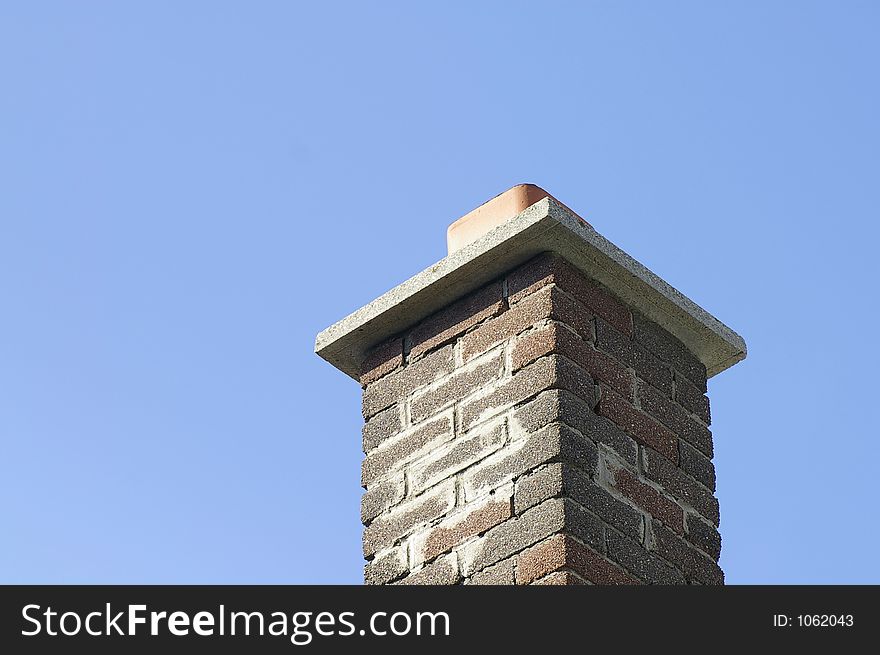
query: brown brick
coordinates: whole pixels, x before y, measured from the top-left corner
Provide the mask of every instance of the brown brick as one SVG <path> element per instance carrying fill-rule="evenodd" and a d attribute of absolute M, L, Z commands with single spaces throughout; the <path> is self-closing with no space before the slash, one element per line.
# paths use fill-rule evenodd
<path fill-rule="evenodd" d="M 606 522 L 632 537 L 640 539 L 643 532 L 643 519 L 641 514 L 630 505 L 617 499 L 578 469 L 567 465 L 563 465 L 563 484 L 565 497 L 571 499 L 598 516 Z"/>
<path fill-rule="evenodd" d="M 573 428 L 592 441 L 609 446 L 622 458 L 634 465 L 638 462 L 638 447 L 635 441 L 628 436 L 609 420 L 596 414 L 587 403 L 567 391 L 559 390 L 550 390 L 542 393 L 529 402 L 516 409 L 514 413 L 514 420 L 524 431 L 534 431 L 552 422 L 560 422 Z M 580 464 L 576 464 L 584 469 L 589 468 Z"/>
<path fill-rule="evenodd" d="M 557 283 L 561 275 L 567 273 L 571 276 L 574 272 L 564 260 L 553 253 L 541 253 L 507 275 L 508 299 L 511 304 L 518 302 L 529 295 L 534 293 L 546 286 Z"/>
<path fill-rule="evenodd" d="M 599 585 L 635 585 L 640 584 L 639 580 L 589 547 L 569 539 L 570 558 L 569 565 L 573 570 L 594 584 Z"/>
<path fill-rule="evenodd" d="M 683 373 L 702 391 L 706 392 L 706 368 L 702 363 L 684 344 L 665 329 L 637 313 L 633 315 L 634 325 L 634 340 L 660 359 Z"/>
<path fill-rule="evenodd" d="M 613 357 L 625 365 L 634 369 L 637 375 L 667 395 L 671 397 L 673 393 L 673 376 L 672 369 L 657 358 L 640 345 L 632 341 L 613 327 L 601 319 L 597 318 L 596 323 L 596 345 L 598 349 Z"/>
<path fill-rule="evenodd" d="M 418 536 L 413 544 L 416 561 L 428 561 L 450 550 L 467 539 L 485 532 L 511 517 L 511 499 L 502 497 L 497 500 L 493 499 L 462 514 L 450 517 L 435 527 L 431 528 L 424 534 Z"/>
<path fill-rule="evenodd" d="M 673 402 L 646 383 L 640 382 L 638 386 L 639 401 L 641 409 L 657 419 L 680 437 L 691 444 L 710 458 L 713 453 L 712 434 L 706 427 L 695 420 L 679 405 Z"/>
<path fill-rule="evenodd" d="M 721 535 L 715 527 L 702 520 L 699 516 L 692 514 L 688 514 L 687 519 L 687 524 L 688 532 L 686 537 L 688 541 L 695 545 L 717 561 L 720 555 L 721 549 Z"/>
<path fill-rule="evenodd" d="M 595 379 L 605 383 L 629 399 L 633 398 L 633 376 L 627 369 L 614 359 L 591 346 L 565 327 L 558 323 L 551 323 L 546 326 L 523 335 L 516 343 L 511 355 L 513 371 L 516 371 L 540 357 L 553 353 L 562 355 L 579 365 Z"/>
<path fill-rule="evenodd" d="M 652 528 L 655 540 L 655 549 L 658 554 L 676 566 L 690 579 L 705 585 L 719 585 L 724 584 L 724 574 L 714 561 L 691 546 L 683 539 L 657 521 L 653 521 Z"/>
<path fill-rule="evenodd" d="M 511 361 L 512 371 L 516 372 L 542 357 L 557 353 L 558 343 L 558 327 L 556 323 L 534 330 L 522 335 L 516 341 L 511 352 Z"/>
<path fill-rule="evenodd" d="M 595 340 L 593 313 L 584 305 L 559 287 L 552 285 L 550 290 L 552 305 L 552 313 L 547 317 L 564 324 L 576 334 L 584 340 L 591 343 Z"/>
<path fill-rule="evenodd" d="M 463 570 L 468 574 L 481 570 L 555 533 L 564 530 L 566 519 L 566 507 L 563 499 L 551 499 L 528 511 L 518 518 L 513 518 L 502 523 L 489 531 L 479 540 L 471 544 L 461 551 L 463 559 Z"/>
<path fill-rule="evenodd" d="M 506 438 L 506 433 L 503 422 L 479 427 L 443 446 L 431 452 L 429 457 L 411 466 L 410 475 L 411 491 L 417 493 L 483 459 L 503 446 Z"/>
<path fill-rule="evenodd" d="M 606 541 L 608 557 L 647 584 L 656 585 L 686 584 L 686 580 L 683 574 L 661 558 L 645 549 L 628 538 L 609 528 Z"/>
<path fill-rule="evenodd" d="M 442 408 L 460 400 L 482 386 L 489 384 L 500 377 L 503 369 L 503 354 L 499 349 L 496 353 L 489 355 L 474 366 L 457 370 L 439 385 L 412 399 L 410 403 L 410 409 L 411 419 L 414 423 L 434 414 Z"/>
<path fill-rule="evenodd" d="M 708 426 L 711 422 L 710 404 L 708 397 L 699 391 L 698 387 L 677 371 L 674 375 L 675 379 L 675 389 L 674 398 L 677 403 L 696 416 Z"/>
<path fill-rule="evenodd" d="M 401 434 L 392 440 L 387 440 L 379 447 L 367 454 L 362 463 L 362 485 L 369 486 L 379 477 L 400 464 L 419 454 L 439 445 L 453 437 L 451 415 L 443 415 L 419 425 L 415 428 Z"/>
<path fill-rule="evenodd" d="M 363 416 L 368 418 L 399 401 L 409 394 L 418 389 L 429 384 L 436 379 L 452 372 L 454 366 L 453 349 L 450 345 L 431 354 L 417 361 L 409 363 L 402 368 L 379 379 L 366 387 L 363 396 Z"/>
<path fill-rule="evenodd" d="M 602 318 L 625 334 L 631 335 L 633 331 L 631 313 L 626 306 L 593 281 L 587 279 L 583 274 L 557 255 L 546 253 L 526 263 L 508 276 L 508 290 L 510 303 L 514 303 L 541 288 L 554 283 L 568 293 L 594 313 Z"/>
<path fill-rule="evenodd" d="M 393 478 L 380 482 L 366 491 L 362 496 L 361 505 L 361 521 L 366 523 L 403 499 L 405 490 L 403 473 Z"/>
<path fill-rule="evenodd" d="M 595 471 L 598 461 L 598 452 L 596 446 L 568 427 L 558 423 L 552 423 L 538 431 L 507 445 L 505 449 L 466 471 L 461 478 L 461 488 L 467 501 L 474 498 L 547 462 L 555 460 L 561 460 L 573 462 L 589 471 Z"/>
<path fill-rule="evenodd" d="M 564 568 L 570 569 L 585 579 L 595 584 L 602 585 L 639 584 L 639 581 L 618 566 L 606 559 L 589 547 L 575 540 L 568 535 L 558 534 L 524 551 L 517 557 L 516 574 L 516 584 L 528 584 L 549 574 Z"/>
<path fill-rule="evenodd" d="M 501 314 L 461 337 L 460 346 L 462 357 L 465 362 L 505 340 L 514 336 L 543 320 L 554 319 L 566 324 L 583 338 L 589 341 L 593 340 L 593 327 L 592 314 L 585 308 L 555 286 L 551 285 L 528 297 Z"/>
<path fill-rule="evenodd" d="M 500 313 L 504 308 L 502 289 L 502 283 L 498 281 L 491 284 L 434 314 L 412 330 L 409 336 L 411 344 L 409 356 L 414 358 L 451 340 L 486 319 Z"/>
<path fill-rule="evenodd" d="M 582 305 L 555 285 L 550 285 L 527 297 L 499 316 L 485 323 L 475 330 L 464 335 L 461 339 L 461 353 L 465 361 L 522 332 L 540 321 L 552 319 L 562 322 L 582 338 L 588 341 L 593 341 L 593 315 Z"/>
<path fill-rule="evenodd" d="M 550 314 L 550 303 L 549 292 L 534 296 L 531 302 L 521 304 L 506 311 L 486 322 L 476 329 L 462 336 L 460 340 L 460 350 L 463 361 L 465 362 L 527 329 Z"/>
<path fill-rule="evenodd" d="M 428 564 L 418 571 L 395 583 L 399 585 L 453 585 L 460 581 L 461 577 L 459 573 L 456 559 L 453 553 L 434 562 Z"/>
<path fill-rule="evenodd" d="M 563 503 L 565 514 L 565 532 L 600 552 L 604 547 L 606 531 L 611 529 L 591 512 L 587 511 L 579 504 L 565 497 Z"/>
<path fill-rule="evenodd" d="M 562 496 L 563 490 L 562 465 L 559 461 L 547 465 L 523 476 L 516 482 L 514 498 L 514 510 L 517 515 L 533 507 L 550 498 Z"/>
<path fill-rule="evenodd" d="M 516 561 L 516 583 L 520 585 L 526 585 L 537 579 L 566 566 L 566 537 L 562 534 L 557 534 L 525 550 L 518 555 Z"/>
<path fill-rule="evenodd" d="M 486 395 L 463 404 L 461 408 L 461 428 L 468 429 L 477 422 L 498 413 L 511 406 L 518 404 L 547 389 L 564 389 L 582 398 L 592 406 L 595 402 L 595 394 L 593 380 L 587 373 L 568 360 L 554 354 L 540 359 L 519 371 L 511 378 Z"/>
<path fill-rule="evenodd" d="M 679 534 L 684 534 L 684 512 L 677 504 L 662 495 L 658 490 L 642 481 L 628 469 L 612 467 L 611 473 L 614 486 L 619 492 L 634 502 L 653 517 L 660 520 Z"/>
<path fill-rule="evenodd" d="M 366 385 L 375 381 L 399 367 L 403 365 L 403 341 L 402 337 L 396 337 L 371 349 L 367 354 L 361 368 L 360 383 Z"/>
<path fill-rule="evenodd" d="M 396 507 L 393 512 L 380 516 L 366 527 L 363 534 L 363 547 L 365 557 L 370 557 L 376 552 L 392 545 L 418 525 L 431 521 L 444 515 L 455 504 L 455 492 L 454 481 L 450 481 L 422 495 Z"/>
<path fill-rule="evenodd" d="M 515 581 L 514 572 L 515 556 L 507 559 L 476 573 L 467 580 L 466 584 L 477 585 L 514 585 Z"/>
<path fill-rule="evenodd" d="M 407 560 L 405 547 L 399 547 L 377 556 L 366 564 L 364 568 L 364 580 L 366 585 L 379 585 L 386 584 L 406 574 L 408 570 Z"/>
<path fill-rule="evenodd" d="M 531 585 L 542 585 L 563 586 L 584 585 L 589 584 L 575 574 L 569 571 L 561 570 L 563 571 L 556 571 L 531 583 Z"/>
<path fill-rule="evenodd" d="M 561 331 L 559 341 L 560 353 L 568 357 L 585 369 L 597 380 L 606 384 L 626 398 L 632 398 L 633 388 L 633 378 L 631 373 L 617 361 L 586 343 L 575 339 L 571 333 L 566 331 Z"/>
<path fill-rule="evenodd" d="M 366 454 L 386 440 L 396 435 L 402 430 L 401 409 L 399 405 L 394 405 L 378 413 L 373 416 L 366 421 L 363 427 L 362 434 L 363 449 Z"/>
<path fill-rule="evenodd" d="M 640 443 L 650 446 L 665 456 L 673 462 L 678 463 L 678 441 L 676 435 L 654 419 L 634 408 L 629 402 L 607 387 L 603 387 L 600 401 L 597 407 L 598 413 L 608 418 Z"/>
<path fill-rule="evenodd" d="M 668 459 L 649 448 L 643 448 L 643 468 L 645 476 L 659 484 L 666 492 L 680 501 L 689 505 L 714 525 L 719 525 L 719 511 L 718 502 L 710 490 L 698 483 L 679 468 L 670 463 Z"/>
<path fill-rule="evenodd" d="M 679 440 L 679 466 L 686 473 L 695 479 L 710 490 L 714 492 L 716 487 L 716 475 L 714 465 L 712 461 L 684 440 Z"/>

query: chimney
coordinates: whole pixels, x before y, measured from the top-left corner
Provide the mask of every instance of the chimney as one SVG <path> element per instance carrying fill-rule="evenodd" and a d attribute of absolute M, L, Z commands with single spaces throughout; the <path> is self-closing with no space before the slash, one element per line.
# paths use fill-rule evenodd
<path fill-rule="evenodd" d="M 319 334 L 315 352 L 363 385 L 362 513 L 366 584 L 723 584 L 724 576 L 717 563 L 721 546 L 706 380 L 746 357 L 746 345 L 741 337 L 595 231 L 589 224 L 537 186 L 520 184 L 450 225 L 447 236 L 449 255 Z"/>

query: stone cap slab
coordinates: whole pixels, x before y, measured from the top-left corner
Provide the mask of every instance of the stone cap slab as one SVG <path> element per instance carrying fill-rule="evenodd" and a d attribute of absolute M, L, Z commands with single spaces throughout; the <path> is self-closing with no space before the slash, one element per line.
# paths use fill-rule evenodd
<path fill-rule="evenodd" d="M 432 314 L 543 252 L 556 252 L 589 277 L 601 283 L 625 302 L 676 336 L 703 362 L 710 377 L 746 358 L 747 348 L 742 337 L 601 235 L 581 218 L 550 195 L 546 195 L 519 213 L 495 226 L 483 224 L 489 231 L 480 236 L 478 230 L 464 238 L 449 255 L 318 334 L 314 352 L 358 381 L 364 356 L 370 348 L 415 325 Z"/>

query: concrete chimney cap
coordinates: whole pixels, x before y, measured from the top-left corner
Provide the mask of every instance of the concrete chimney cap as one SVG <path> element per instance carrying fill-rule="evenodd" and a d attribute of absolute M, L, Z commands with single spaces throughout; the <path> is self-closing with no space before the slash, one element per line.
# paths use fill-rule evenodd
<path fill-rule="evenodd" d="M 315 353 L 358 381 L 367 350 L 408 329 L 442 308 L 543 252 L 556 252 L 589 277 L 595 279 L 628 304 L 669 331 L 687 346 L 704 364 L 710 377 L 746 358 L 746 345 L 741 336 L 601 235 L 589 224 L 541 188 L 525 183 L 504 192 L 451 224 L 446 232 L 449 255 L 318 334 L 315 343 Z"/>

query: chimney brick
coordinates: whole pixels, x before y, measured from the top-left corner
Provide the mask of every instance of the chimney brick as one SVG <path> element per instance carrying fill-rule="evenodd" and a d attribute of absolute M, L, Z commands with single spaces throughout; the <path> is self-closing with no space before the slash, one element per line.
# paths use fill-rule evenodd
<path fill-rule="evenodd" d="M 515 577 L 515 563 L 516 557 L 513 556 L 492 566 L 486 568 L 472 575 L 465 584 L 486 585 L 512 585 L 516 584 Z"/>
<path fill-rule="evenodd" d="M 537 585 L 567 586 L 574 585 L 585 585 L 589 584 L 580 577 L 570 571 L 563 570 L 554 572 L 530 584 Z"/>
<path fill-rule="evenodd" d="M 362 519 L 366 525 L 363 552 L 375 562 L 365 569 L 368 583 L 436 584 L 505 582 L 519 584 L 571 583 L 616 584 L 685 582 L 716 583 L 723 579 L 715 562 L 720 554 L 710 432 L 703 419 L 700 385 L 706 370 L 673 338 L 557 257 L 541 255 L 469 296 L 412 328 L 405 339 L 412 344 L 406 358 L 397 356 L 397 339 L 383 344 L 372 358 L 364 393 L 365 410 Z M 410 555 L 402 571 L 400 549 Z M 673 385 L 673 375 L 681 375 L 681 387 Z"/>
<path fill-rule="evenodd" d="M 633 369 L 638 377 L 670 397 L 673 393 L 673 373 L 671 368 L 642 346 L 623 334 L 600 318 L 596 318 L 596 340 L 597 348 L 626 366 Z"/>
<path fill-rule="evenodd" d="M 601 400 L 597 408 L 598 413 L 610 420 L 635 439 L 639 443 L 653 448 L 674 463 L 678 463 L 678 442 L 676 434 L 647 414 L 634 407 L 632 403 L 607 387 L 602 389 Z"/>
<path fill-rule="evenodd" d="M 335 325 L 325 355 L 361 382 L 363 389 L 363 544 L 366 584 L 724 584 L 718 561 L 721 545 L 706 378 L 745 356 L 745 347 L 738 336 L 688 306 L 680 310 L 663 305 L 670 292 L 658 282 L 649 303 L 606 275 L 597 267 L 591 276 L 577 249 L 566 250 L 558 239 L 545 241 L 574 258 L 551 251 L 534 253 L 535 235 L 515 246 L 516 231 L 505 247 L 530 254 L 495 266 L 486 256 L 469 270 L 481 280 L 460 294 L 442 288 L 409 301 L 399 287 L 390 299 L 414 309 L 407 313 L 386 302 L 382 322 L 365 315 L 348 333 Z M 549 221 L 547 230 L 558 224 L 589 243 L 602 245 L 583 221 L 568 221 L 569 211 L 544 192 L 535 205 L 511 221 Z M 447 260 L 467 267 L 473 249 L 490 248 L 500 222 L 484 214 L 455 237 L 461 245 Z M 650 286 L 657 281 L 633 267 L 627 274 Z M 481 220 L 493 230 L 485 239 L 475 232 Z M 706 331 L 678 324 L 702 320 Z M 361 345 L 371 331 L 378 331 L 375 341 Z M 462 273 L 455 284 L 471 279 Z"/>
<path fill-rule="evenodd" d="M 640 584 L 639 580 L 616 564 L 610 561 L 591 548 L 564 534 L 558 534 L 520 553 L 516 562 L 516 583 L 521 585 L 530 584 L 537 580 L 544 584 L 550 583 L 546 576 L 556 573 L 572 573 L 594 584 L 607 585 L 625 585 Z"/>

